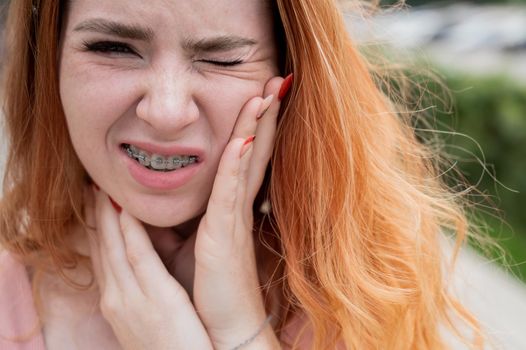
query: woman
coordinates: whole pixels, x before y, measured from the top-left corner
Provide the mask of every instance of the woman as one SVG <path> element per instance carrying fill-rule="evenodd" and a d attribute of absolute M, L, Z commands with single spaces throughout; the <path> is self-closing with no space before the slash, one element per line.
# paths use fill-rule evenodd
<path fill-rule="evenodd" d="M 40 1 L 18 0 L 11 3 L 9 13 L 5 100 L 5 114 L 10 146 L 1 211 L 1 241 L 11 273 L 32 285 L 35 308 L 43 328 L 23 334 L 1 331 L 8 347 L 33 341 L 48 348 L 221 349 L 330 348 L 371 349 L 444 348 L 439 326 L 454 328 L 451 310 L 476 331 L 476 324 L 450 295 L 442 275 L 443 260 L 439 248 L 441 228 L 455 230 L 458 249 L 466 234 L 466 220 L 454 197 L 438 179 L 431 151 L 418 142 L 410 125 L 401 119 L 374 82 L 364 60 L 349 39 L 336 1 L 271 1 L 250 0 L 144 1 L 114 0 Z M 32 322 L 21 322 L 19 312 L 7 317 L 26 326 L 17 328 L 31 331 Z"/>

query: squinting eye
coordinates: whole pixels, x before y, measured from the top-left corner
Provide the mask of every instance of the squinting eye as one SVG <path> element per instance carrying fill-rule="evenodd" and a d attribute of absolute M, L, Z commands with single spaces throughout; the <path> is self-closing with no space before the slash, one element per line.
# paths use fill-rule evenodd
<path fill-rule="evenodd" d="M 140 57 L 140 55 L 135 52 L 129 45 L 120 42 L 108 41 L 100 41 L 98 42 L 85 42 L 83 43 L 85 50 L 94 52 L 98 52 L 107 54 L 111 54 L 120 56 L 129 55 L 136 55 Z"/>
<path fill-rule="evenodd" d="M 238 60 L 230 61 L 224 61 L 206 60 L 200 60 L 200 62 L 208 63 L 211 64 L 224 67 L 233 66 L 243 63 L 243 60 L 239 59 Z"/>

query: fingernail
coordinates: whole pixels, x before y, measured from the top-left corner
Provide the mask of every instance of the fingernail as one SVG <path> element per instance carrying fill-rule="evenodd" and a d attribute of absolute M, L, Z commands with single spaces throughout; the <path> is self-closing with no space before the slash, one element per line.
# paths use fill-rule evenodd
<path fill-rule="evenodd" d="M 282 101 L 285 97 L 289 91 L 292 85 L 293 81 L 293 73 L 292 73 L 288 75 L 283 82 L 279 92 L 278 97 L 279 101 Z"/>
<path fill-rule="evenodd" d="M 271 103 L 272 104 L 274 97 L 273 93 L 272 95 L 267 96 L 262 102 L 260 109 L 260 112 L 257 118 L 257 120 L 258 120 L 263 117 L 270 107 Z"/>
<path fill-rule="evenodd" d="M 251 135 L 253 136 L 248 137 L 245 141 L 241 150 L 240 157 L 241 158 L 250 148 L 256 136 L 255 135 Z"/>
<path fill-rule="evenodd" d="M 108 197 L 112 205 L 117 212 L 118 213 L 120 214 L 122 210 L 122 209 L 119 204 L 117 204 L 109 195 Z"/>

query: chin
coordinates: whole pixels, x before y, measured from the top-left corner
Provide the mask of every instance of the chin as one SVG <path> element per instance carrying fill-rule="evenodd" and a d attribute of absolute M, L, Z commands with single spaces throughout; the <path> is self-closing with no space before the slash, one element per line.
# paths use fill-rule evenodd
<path fill-rule="evenodd" d="M 130 211 L 131 215 L 135 216 L 138 219 L 145 224 L 156 227 L 165 228 L 177 226 L 193 218 L 191 216 L 178 217 L 177 215 L 160 215 L 152 213 L 138 213 L 136 214 Z"/>
<path fill-rule="evenodd" d="M 184 226 L 188 223 L 194 221 L 198 218 L 202 217 L 205 209 L 193 210 L 187 210 L 191 208 L 179 208 L 175 213 L 173 207 L 166 211 L 160 213 L 159 211 L 155 212 L 151 210 L 145 210 L 138 208 L 128 208 L 124 207 L 124 209 L 129 211 L 130 214 L 145 224 L 151 226 L 162 228 L 167 228 L 180 226 Z"/>

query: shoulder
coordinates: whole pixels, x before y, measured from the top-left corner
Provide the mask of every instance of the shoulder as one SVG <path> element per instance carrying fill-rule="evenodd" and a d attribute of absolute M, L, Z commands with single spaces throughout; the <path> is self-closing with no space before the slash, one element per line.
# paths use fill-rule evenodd
<path fill-rule="evenodd" d="M 15 255 L 4 249 L 0 250 L 0 309 L 2 310 L 2 314 L 7 314 L 3 311 L 10 309 L 17 312 L 25 311 L 27 300 L 32 301 L 31 287 L 28 278 L 25 266 L 17 259 Z"/>
<path fill-rule="evenodd" d="M 25 267 L 15 256 L 5 249 L 0 249 L 0 256 L 0 349 L 43 349 L 43 339 L 41 334 L 39 334 L 39 321 L 34 306 L 31 287 Z M 18 342 L 13 339 L 21 339 Z"/>
<path fill-rule="evenodd" d="M 4 287 L 4 285 L 8 287 L 13 285 L 5 280 L 10 280 L 14 277 L 19 275 L 16 273 L 21 271 L 21 269 L 25 270 L 22 264 L 17 260 L 15 256 L 7 250 L 0 246 L 0 286 Z"/>

